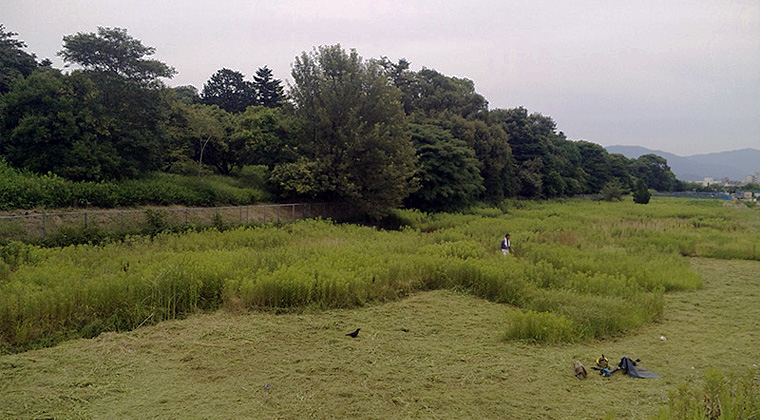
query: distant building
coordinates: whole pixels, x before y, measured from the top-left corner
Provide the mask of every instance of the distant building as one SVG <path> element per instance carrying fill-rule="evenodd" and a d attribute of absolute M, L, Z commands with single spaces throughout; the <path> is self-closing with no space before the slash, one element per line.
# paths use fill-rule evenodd
<path fill-rule="evenodd" d="M 745 178 L 744 185 L 752 183 L 756 184 L 760 184 L 760 173 L 757 172 L 753 175 L 747 175 Z"/>
<path fill-rule="evenodd" d="M 703 181 L 695 181 L 695 183 L 697 183 L 701 185 L 706 187 L 708 186 L 717 184 L 717 181 L 716 181 L 712 178 L 705 177 Z"/>
<path fill-rule="evenodd" d="M 712 178 L 707 177 L 700 181 L 694 181 L 694 183 L 701 185 L 705 187 L 712 186 L 737 187 L 744 185 L 741 181 L 732 180 L 728 178 L 724 178 L 720 180 L 716 180 Z"/>
<path fill-rule="evenodd" d="M 733 194 L 734 200 L 738 200 L 743 202 L 752 203 L 756 203 L 760 206 L 760 191 L 738 191 Z"/>

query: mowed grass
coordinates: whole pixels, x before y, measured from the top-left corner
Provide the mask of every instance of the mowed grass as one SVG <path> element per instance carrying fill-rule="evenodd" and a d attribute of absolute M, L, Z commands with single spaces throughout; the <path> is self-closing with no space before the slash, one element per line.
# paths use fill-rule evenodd
<path fill-rule="evenodd" d="M 515 308 L 451 290 L 422 291 L 403 299 L 351 309 L 315 310 L 277 315 L 270 312 L 235 312 L 229 308 L 145 327 L 124 333 L 107 333 L 95 338 L 69 341 L 55 347 L 0 357 L 0 418 L 27 419 L 98 419 L 359 418 L 598 419 L 612 414 L 618 419 L 648 418 L 667 405 L 669 393 L 685 382 L 698 384 L 711 367 L 727 373 L 757 372 L 760 354 L 760 261 L 694 258 L 689 262 L 705 281 L 701 290 L 666 292 L 663 318 L 619 338 L 557 346 L 537 345 L 504 341 L 502 323 Z M 592 373 L 583 381 L 572 376 L 572 362 L 579 359 L 589 368 L 602 352 L 614 363 L 621 357 L 641 358 L 641 364 L 664 377 L 660 379 L 631 379 L 619 373 L 605 379 Z M 363 328 L 355 340 L 344 335 L 358 327 Z"/>

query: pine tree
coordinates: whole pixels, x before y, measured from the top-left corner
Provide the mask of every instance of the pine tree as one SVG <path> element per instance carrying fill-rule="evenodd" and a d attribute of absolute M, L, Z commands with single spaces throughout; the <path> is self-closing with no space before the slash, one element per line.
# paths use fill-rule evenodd
<path fill-rule="evenodd" d="M 256 91 L 258 103 L 264 106 L 272 108 L 278 107 L 282 105 L 284 101 L 284 96 L 282 84 L 282 81 L 278 79 L 274 79 L 272 70 L 265 66 L 256 70 L 256 74 L 253 78 L 254 80 L 253 85 Z"/>

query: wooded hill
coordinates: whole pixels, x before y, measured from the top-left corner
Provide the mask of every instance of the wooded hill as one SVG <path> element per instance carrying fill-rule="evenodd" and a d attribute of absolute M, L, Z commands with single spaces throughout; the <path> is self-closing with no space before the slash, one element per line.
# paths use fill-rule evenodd
<path fill-rule="evenodd" d="M 495 201 L 509 197 L 544 198 L 599 192 L 605 189 L 618 193 L 629 192 L 637 181 L 655 190 L 673 190 L 677 182 L 665 159 L 651 154 L 632 159 L 608 153 L 598 144 L 567 139 L 550 117 L 520 107 L 509 109 L 489 109 L 487 99 L 476 92 L 473 80 L 448 76 L 430 68 L 413 72 L 405 58 L 394 62 L 385 57 L 364 60 L 357 52 L 337 45 L 321 46 L 297 56 L 292 67 L 293 86 L 287 91 L 266 66 L 257 70 L 250 81 L 239 71 L 223 68 L 213 74 L 200 91 L 192 86 L 169 87 L 163 82 L 177 73 L 173 67 L 151 58 L 155 50 L 130 36 L 126 29 L 101 27 L 95 32 L 64 36 L 60 58 L 77 69 L 64 72 L 25 50 L 26 44 L 0 25 L 0 158 L 13 168 L 37 174 L 50 173 L 72 181 L 104 181 L 141 177 L 157 171 L 191 174 L 216 173 L 226 176 L 250 164 L 267 167 L 267 179 L 278 199 L 352 201 L 371 216 L 382 216 L 390 209 L 402 206 L 431 210 L 454 210 L 478 201 Z"/>

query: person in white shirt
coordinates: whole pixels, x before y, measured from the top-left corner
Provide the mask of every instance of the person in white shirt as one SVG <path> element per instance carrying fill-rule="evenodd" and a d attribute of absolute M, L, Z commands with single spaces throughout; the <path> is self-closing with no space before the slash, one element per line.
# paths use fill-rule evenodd
<path fill-rule="evenodd" d="M 501 247 L 502 254 L 506 256 L 508 254 L 512 252 L 510 239 L 510 235 L 508 232 L 503 239 L 502 238 L 500 249 Z"/>

